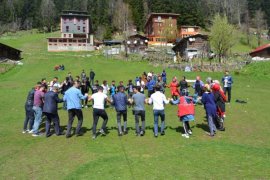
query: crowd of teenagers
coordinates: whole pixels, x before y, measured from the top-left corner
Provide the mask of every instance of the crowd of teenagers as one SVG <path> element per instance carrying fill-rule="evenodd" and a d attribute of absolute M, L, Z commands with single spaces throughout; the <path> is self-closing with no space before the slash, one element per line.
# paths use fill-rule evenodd
<path fill-rule="evenodd" d="M 178 116 L 183 125 L 183 131 L 182 136 L 188 138 L 192 135 L 192 131 L 188 122 L 195 120 L 195 105 L 199 103 L 203 104 L 209 128 L 209 136 L 213 137 L 218 130 L 224 131 L 225 103 L 229 103 L 231 99 L 231 88 L 234 81 L 227 71 L 221 81 L 223 88 L 218 80 L 212 80 L 209 76 L 204 83 L 198 75 L 195 81 L 188 81 L 184 76 L 179 82 L 175 76 L 171 82 L 167 83 L 167 77 L 165 69 L 159 74 L 152 72 L 144 73 L 133 80 L 129 80 L 127 84 L 122 81 L 118 82 L 112 81 L 110 85 L 105 79 L 100 85 L 98 80 L 95 80 L 95 73 L 91 69 L 88 77 L 84 69 L 80 75 L 73 78 L 70 72 L 61 84 L 56 76 L 49 84 L 44 78 L 39 82 L 29 92 L 26 100 L 25 107 L 26 117 L 24 122 L 23 133 L 31 133 L 33 137 L 42 135 L 39 131 L 43 116 L 46 120 L 45 135 L 47 138 L 53 134 L 50 129 L 53 123 L 56 136 L 64 135 L 68 138 L 72 137 L 71 129 L 75 116 L 79 120 L 75 132 L 76 137 L 82 135 L 81 129 L 83 122 L 83 113 L 82 108 L 86 108 L 91 107 L 87 104 L 90 102 L 93 109 L 93 114 L 92 137 L 94 139 L 100 134 L 105 136 L 107 132 L 106 126 L 109 118 L 106 112 L 106 107 L 109 106 L 115 108 L 117 121 L 118 135 L 121 136 L 128 133 L 127 128 L 127 108 L 131 106 L 135 121 L 135 134 L 142 137 L 145 133 L 145 104 L 153 105 L 154 125 L 154 137 L 158 137 L 158 134 L 165 135 L 165 104 L 178 105 Z M 68 114 L 68 122 L 65 134 L 60 127 L 60 121 L 58 113 L 58 103 L 63 103 L 63 108 L 67 110 Z M 170 88 L 171 97 L 166 99 L 165 92 L 166 88 Z M 104 120 L 101 127 L 97 132 L 97 126 L 100 117 Z M 194 89 L 194 94 L 190 95 L 190 88 Z M 59 98 L 58 93 L 63 94 L 63 98 Z M 159 117 L 161 119 L 160 132 L 159 129 Z M 225 97 L 228 93 L 228 98 Z M 123 118 L 123 125 L 121 120 Z"/>

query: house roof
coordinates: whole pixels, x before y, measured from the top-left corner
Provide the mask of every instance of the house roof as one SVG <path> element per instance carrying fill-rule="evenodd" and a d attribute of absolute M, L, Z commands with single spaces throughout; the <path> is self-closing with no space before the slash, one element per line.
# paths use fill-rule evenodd
<path fill-rule="evenodd" d="M 17 49 L 2 43 L 0 43 L 0 46 L 3 46 L 17 51 L 22 52 L 21 50 Z"/>
<path fill-rule="evenodd" d="M 206 40 L 208 40 L 208 35 L 198 34 L 195 35 L 183 38 L 177 43 L 176 44 L 172 49 L 175 51 L 177 47 L 181 45 L 183 43 L 189 40 L 189 38 L 193 38 L 200 37 Z"/>
<path fill-rule="evenodd" d="M 148 38 L 139 34 L 137 34 L 129 36 L 129 38 L 138 37 L 142 39 L 144 39 L 148 40 Z"/>
<path fill-rule="evenodd" d="M 255 56 L 253 55 L 264 50 L 268 48 L 270 48 L 270 43 L 268 44 L 267 44 L 257 47 L 256 49 L 249 53 L 251 56 Z"/>
<path fill-rule="evenodd" d="M 165 16 L 173 16 L 177 17 L 181 15 L 180 14 L 172 13 L 152 13 L 148 15 L 148 18 L 145 24 L 145 27 L 147 25 L 150 20 L 153 16 L 157 16 L 158 15 L 163 16 L 167 15 Z"/>
<path fill-rule="evenodd" d="M 200 26 L 188 25 L 181 25 L 180 28 L 183 28 L 181 27 L 186 28 L 193 28 L 191 27 L 196 28 L 200 28 Z"/>
<path fill-rule="evenodd" d="M 66 10 L 62 11 L 61 17 L 62 16 L 79 16 L 84 17 L 88 17 L 91 15 L 87 15 L 89 14 L 85 11 L 81 11 L 71 10 Z"/>

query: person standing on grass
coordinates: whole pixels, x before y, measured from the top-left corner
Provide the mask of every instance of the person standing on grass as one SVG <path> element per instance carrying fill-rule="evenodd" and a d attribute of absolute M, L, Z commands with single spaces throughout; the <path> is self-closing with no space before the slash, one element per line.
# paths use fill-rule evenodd
<path fill-rule="evenodd" d="M 118 92 L 113 96 L 112 103 L 115 107 L 116 112 L 117 116 L 118 136 L 122 136 L 124 132 L 124 134 L 127 134 L 127 108 L 128 100 L 127 95 L 123 92 L 125 92 L 125 88 L 123 86 L 119 86 Z M 122 132 L 122 129 L 121 120 L 121 116 L 123 116 L 124 124 L 124 128 Z"/>
<path fill-rule="evenodd" d="M 140 91 L 141 87 L 139 86 L 135 86 L 137 87 L 133 87 L 134 93 L 132 97 L 132 104 L 134 105 L 133 110 L 133 115 L 135 116 L 135 120 L 136 136 L 144 136 L 145 132 L 145 108 L 146 98 L 144 94 L 140 93 Z M 140 117 L 142 122 L 141 128 L 140 130 L 139 123 L 139 117 Z"/>
<path fill-rule="evenodd" d="M 188 88 L 189 86 L 187 80 L 186 82 L 186 78 L 184 75 L 182 79 L 179 83 L 180 89 L 180 94 L 181 96 L 184 95 L 182 96 L 187 95 L 188 97 Z"/>
<path fill-rule="evenodd" d="M 214 83 L 212 86 L 212 89 L 214 96 L 217 109 L 217 113 L 218 123 L 219 127 L 217 128 L 222 131 L 225 131 L 224 123 L 225 115 L 225 107 L 226 97 L 219 84 L 218 83 Z"/>
<path fill-rule="evenodd" d="M 164 104 L 168 104 L 169 102 L 169 100 L 167 100 L 165 95 L 159 91 L 161 91 L 160 85 L 155 87 L 156 91 L 156 92 L 150 96 L 148 103 L 151 104 L 153 104 L 154 124 L 154 136 L 157 137 L 158 137 L 158 119 L 160 116 L 161 120 L 161 135 L 165 135 L 165 117 Z"/>
<path fill-rule="evenodd" d="M 44 102 L 44 94 L 45 86 L 41 85 L 40 86 L 35 92 L 34 97 L 34 102 L 33 106 L 34 114 L 35 118 L 33 128 L 30 132 L 30 133 L 34 133 L 32 135 L 33 137 L 42 135 L 39 133 L 39 127 L 41 123 L 42 119 L 42 110 Z"/>
<path fill-rule="evenodd" d="M 152 78 L 152 76 L 149 76 L 148 79 L 148 83 L 147 81 L 146 86 L 148 90 L 148 97 L 150 97 L 154 92 L 154 88 L 156 83 Z"/>
<path fill-rule="evenodd" d="M 99 82 L 100 81 L 96 80 L 94 85 L 91 86 L 92 95 L 93 94 L 95 93 L 98 92 Z"/>
<path fill-rule="evenodd" d="M 205 110 L 209 128 L 210 130 L 210 134 L 209 134 L 212 138 L 215 135 L 216 131 L 215 120 L 216 122 L 216 114 L 217 110 L 216 108 L 215 99 L 213 94 L 210 89 L 210 87 L 207 83 L 204 87 L 205 92 L 204 92 L 202 96 L 202 100 L 201 100 L 204 105 Z"/>
<path fill-rule="evenodd" d="M 43 113 L 45 114 L 46 118 L 46 137 L 52 136 L 50 130 L 51 122 L 53 122 L 55 131 L 55 134 L 58 136 L 63 135 L 63 134 L 60 129 L 60 125 L 58 111 L 58 105 L 56 104 L 63 102 L 63 100 L 58 97 L 59 88 L 55 86 L 54 86 L 52 91 L 47 92 L 44 96 L 44 100 Z"/>
<path fill-rule="evenodd" d="M 203 93 L 204 84 L 201 80 L 199 75 L 198 77 L 197 75 L 195 83 L 193 85 L 194 90 L 195 90 L 194 94 L 196 94 L 200 97 L 201 97 Z"/>
<path fill-rule="evenodd" d="M 179 100 L 173 101 L 172 99 L 172 104 L 178 104 L 178 116 L 183 125 L 184 132 L 182 135 L 182 137 L 189 138 L 190 135 L 192 135 L 192 130 L 191 130 L 189 122 L 192 121 L 196 120 L 195 119 L 194 114 L 195 116 L 195 110 L 192 97 L 189 97 L 187 91 L 184 95 L 184 93 L 180 96 Z"/>
<path fill-rule="evenodd" d="M 167 75 L 165 70 L 163 70 L 161 76 L 162 76 L 162 80 L 166 85 L 167 83 Z"/>
<path fill-rule="evenodd" d="M 157 85 L 160 86 L 162 94 L 163 93 L 165 93 L 165 84 L 162 80 L 162 77 L 160 76 L 158 76 L 158 81 L 157 79 L 156 85 L 157 87 Z"/>
<path fill-rule="evenodd" d="M 134 86 L 132 82 L 132 80 L 129 80 L 127 85 L 126 88 L 128 93 L 128 97 L 131 98 L 133 94 L 133 86 Z"/>
<path fill-rule="evenodd" d="M 93 118 L 92 135 L 92 139 L 96 139 L 96 129 L 98 122 L 99 117 L 102 117 L 103 119 L 103 123 L 101 128 L 99 132 L 100 133 L 104 136 L 106 135 L 105 130 L 106 130 L 106 126 L 108 121 L 108 116 L 105 110 L 105 101 L 111 103 L 111 102 L 108 98 L 106 94 L 103 93 L 103 87 L 101 86 L 98 87 L 98 92 L 94 94 L 88 99 L 89 101 L 93 100 L 94 101 L 93 108 Z"/>
<path fill-rule="evenodd" d="M 84 70 L 82 70 L 81 77 L 82 82 L 84 80 L 86 80 L 86 74 Z"/>
<path fill-rule="evenodd" d="M 228 74 L 230 73 L 227 71 L 226 70 L 224 77 L 222 79 L 223 86 L 223 90 L 226 96 L 227 92 L 228 94 L 228 103 L 230 103 L 231 99 L 231 90 L 233 82 L 232 76 Z"/>
<path fill-rule="evenodd" d="M 102 85 L 101 85 L 103 88 L 103 92 L 106 96 L 108 94 L 109 90 L 110 89 L 108 84 L 106 80 L 104 80 Z"/>
<path fill-rule="evenodd" d="M 61 87 L 60 83 L 58 81 L 58 77 L 54 77 L 54 79 L 50 82 L 49 87 L 49 91 L 52 91 L 52 88 L 55 86 L 59 88 Z"/>
<path fill-rule="evenodd" d="M 94 71 L 91 69 L 90 70 L 90 77 L 89 75 L 90 79 L 90 84 L 93 85 L 94 85 L 94 81 L 95 75 Z"/>
<path fill-rule="evenodd" d="M 68 81 L 71 83 L 73 83 L 73 76 L 72 78 L 71 72 L 69 72 L 67 78 L 68 76 Z"/>
<path fill-rule="evenodd" d="M 177 81 L 177 78 L 175 77 L 173 77 L 172 81 L 169 85 L 169 86 L 166 87 L 170 88 L 171 93 L 171 97 L 175 100 L 178 99 L 179 95 L 180 96 L 179 90 L 178 89 L 179 85 Z"/>
<path fill-rule="evenodd" d="M 71 130 L 75 115 L 78 119 L 78 122 L 75 134 L 77 135 L 75 136 L 80 136 L 82 135 L 81 132 L 80 132 L 83 121 L 83 114 L 81 108 L 82 108 L 81 101 L 87 99 L 88 95 L 89 94 L 82 95 L 81 91 L 79 90 L 80 86 L 80 82 L 78 81 L 74 81 L 73 87 L 69 88 L 65 93 L 63 100 L 66 101 L 67 105 L 68 115 L 69 118 L 67 127 L 66 138 L 70 138 L 71 136 Z"/>
<path fill-rule="evenodd" d="M 41 81 L 41 85 L 43 85 L 45 87 L 44 92 L 47 92 L 48 90 L 48 84 L 47 86 L 46 78 L 42 78 Z"/>
<path fill-rule="evenodd" d="M 35 88 L 32 88 L 28 93 L 28 94 L 25 104 L 25 115 L 26 115 L 25 117 L 23 129 L 22 134 L 23 132 L 23 134 L 31 131 L 33 127 L 34 121 L 34 109 L 33 111 L 34 97 L 35 91 L 38 90 L 39 86 L 35 86 Z M 27 126 L 29 124 L 28 128 L 27 130 Z"/>
<path fill-rule="evenodd" d="M 89 89 L 86 83 L 86 79 L 83 79 L 80 87 L 81 91 L 81 92 L 83 95 L 88 94 L 89 90 Z M 87 101 L 89 100 L 86 99 L 82 100 L 82 109 L 83 107 L 88 108 L 87 103 L 89 102 Z"/>

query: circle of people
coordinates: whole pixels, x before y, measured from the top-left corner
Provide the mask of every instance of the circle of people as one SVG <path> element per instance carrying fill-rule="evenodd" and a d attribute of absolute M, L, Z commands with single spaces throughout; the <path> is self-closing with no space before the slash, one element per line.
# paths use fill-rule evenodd
<path fill-rule="evenodd" d="M 154 137 L 158 137 L 159 133 L 159 117 L 161 120 L 160 131 L 160 135 L 165 135 L 165 114 L 164 109 L 166 104 L 170 103 L 178 106 L 178 116 L 183 126 L 184 131 L 182 137 L 189 138 L 192 133 L 189 122 L 195 120 L 195 105 L 203 103 L 209 128 L 208 136 L 213 137 L 218 130 L 224 131 L 225 107 L 225 103 L 230 103 L 233 80 L 227 71 L 222 79 L 223 89 L 218 80 L 213 80 L 209 77 L 204 84 L 198 75 L 195 80 L 188 80 L 183 76 L 182 80 L 178 81 L 174 76 L 171 82 L 167 85 L 167 77 L 165 69 L 161 74 L 155 74 L 152 72 L 144 73 L 139 77 L 135 77 L 135 85 L 131 79 L 125 87 L 122 80 L 117 87 L 114 80 L 109 87 L 107 81 L 103 81 L 102 85 L 99 85 L 99 81 L 95 80 L 95 73 L 91 68 L 89 77 L 87 77 L 84 69 L 81 74 L 74 79 L 70 72 L 63 83 L 59 84 L 57 76 L 48 84 L 44 78 L 39 82 L 28 93 L 25 105 L 26 118 L 24 122 L 23 133 L 30 133 L 34 136 L 40 136 L 43 134 L 39 132 L 39 127 L 42 121 L 42 116 L 46 116 L 45 134 L 47 138 L 53 134 L 50 129 L 53 122 L 56 136 L 65 135 L 69 139 L 72 135 L 71 130 L 75 116 L 79 120 L 75 132 L 75 136 L 82 136 L 81 128 L 83 121 L 83 115 L 82 108 L 88 108 L 88 102 L 93 101 L 93 114 L 92 137 L 94 140 L 99 135 L 105 136 L 107 132 L 106 126 L 108 121 L 108 116 L 106 112 L 106 107 L 109 102 L 115 109 L 119 136 L 127 134 L 127 107 L 133 106 L 132 113 L 135 119 L 135 134 L 138 136 L 144 136 L 145 132 L 145 104 L 153 104 L 154 126 Z M 58 103 L 63 103 L 63 108 L 67 110 L 68 114 L 68 121 L 66 134 L 60 128 L 60 121 L 58 113 Z M 190 87 L 189 83 L 193 83 L 194 95 L 190 96 L 188 88 Z M 97 133 L 97 126 L 100 116 L 103 120 L 102 126 Z M 165 93 L 165 88 L 170 88 L 171 98 L 166 98 Z M 63 93 L 63 99 L 59 98 L 58 93 Z M 123 117 L 123 127 L 121 121 L 121 117 Z M 144 90 L 147 90 L 147 98 Z M 88 94 L 91 89 L 92 95 Z M 228 99 L 225 95 L 228 94 Z"/>

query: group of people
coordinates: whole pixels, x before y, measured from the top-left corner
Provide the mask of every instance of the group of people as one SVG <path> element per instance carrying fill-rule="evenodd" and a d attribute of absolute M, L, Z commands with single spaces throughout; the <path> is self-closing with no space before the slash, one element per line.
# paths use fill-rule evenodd
<path fill-rule="evenodd" d="M 75 132 L 76 137 L 82 135 L 81 129 L 83 122 L 83 116 L 82 107 L 88 107 L 88 102 L 92 101 L 93 114 L 92 137 L 94 140 L 98 134 L 106 135 L 106 126 L 109 118 L 106 112 L 106 105 L 111 103 L 111 107 L 115 108 L 117 121 L 118 135 L 121 136 L 128 133 L 127 128 L 127 106 L 134 106 L 132 111 L 135 121 L 136 136 L 143 136 L 145 133 L 145 104 L 153 104 L 154 126 L 154 137 L 158 137 L 158 135 L 165 135 L 165 104 L 171 103 L 178 106 L 178 116 L 183 125 L 184 132 L 182 136 L 188 138 L 192 133 L 189 122 L 195 120 L 195 110 L 194 105 L 200 101 L 204 106 L 210 131 L 209 135 L 213 137 L 217 130 L 225 130 L 224 126 L 226 94 L 227 91 L 230 102 L 231 88 L 233 81 L 227 71 L 222 79 L 224 90 L 220 86 L 219 81 L 207 78 L 205 85 L 198 76 L 193 86 L 195 92 L 195 96 L 190 96 L 188 88 L 190 87 L 185 77 L 178 83 L 176 76 L 168 86 L 167 81 L 167 76 L 165 70 L 160 74 L 155 74 L 154 72 L 144 73 L 140 77 L 136 77 L 134 81 L 129 80 L 126 87 L 121 80 L 117 86 L 113 80 L 110 87 L 105 79 L 100 86 L 98 80 L 94 80 L 96 74 L 91 70 L 88 78 L 84 70 L 74 80 L 70 72 L 63 83 L 59 83 L 56 76 L 49 84 L 44 77 L 35 87 L 29 91 L 25 105 L 26 117 L 24 123 L 23 133 L 32 133 L 32 136 L 40 136 L 39 127 L 42 120 L 42 115 L 46 116 L 46 138 L 52 135 L 50 128 L 53 121 L 56 136 L 65 135 L 59 126 L 58 103 L 64 103 L 63 107 L 68 111 L 68 121 L 66 133 L 66 138 L 70 138 L 72 125 L 75 117 L 79 120 Z M 97 133 L 97 125 L 100 117 L 104 120 L 99 131 Z M 165 93 L 165 88 L 170 88 L 171 98 L 166 98 Z M 58 96 L 59 92 L 63 93 L 63 99 Z M 159 117 L 161 120 L 161 126 L 159 132 Z M 146 97 L 145 93 L 146 88 L 148 92 Z M 90 88 L 93 93 L 89 94 Z M 121 120 L 123 116 L 123 127 Z"/>

